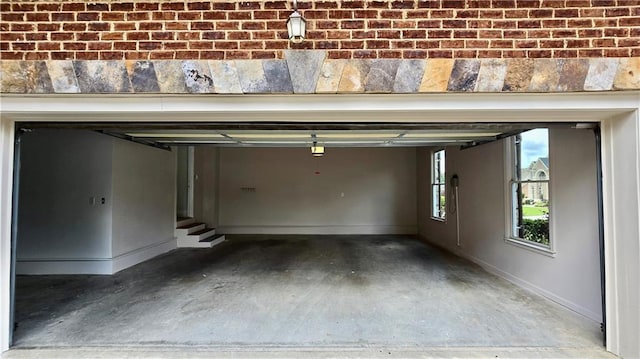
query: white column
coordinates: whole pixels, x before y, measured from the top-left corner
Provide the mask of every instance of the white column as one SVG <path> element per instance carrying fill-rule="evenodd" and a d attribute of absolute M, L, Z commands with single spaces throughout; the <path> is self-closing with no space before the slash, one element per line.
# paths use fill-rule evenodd
<path fill-rule="evenodd" d="M 14 135 L 14 122 L 6 119 L 0 118 L 0 353 L 9 349 L 9 333 L 12 323 L 10 323 L 10 281 L 11 275 L 10 271 L 11 265 L 11 218 L 12 198 Z"/>
<path fill-rule="evenodd" d="M 629 114 L 603 121 L 602 131 L 604 212 L 605 222 L 606 281 L 607 321 L 608 335 L 607 350 L 624 357 L 631 358 L 640 357 L 640 344 L 637 337 L 640 332 L 640 248 L 640 124 L 639 111 L 637 110 Z"/>

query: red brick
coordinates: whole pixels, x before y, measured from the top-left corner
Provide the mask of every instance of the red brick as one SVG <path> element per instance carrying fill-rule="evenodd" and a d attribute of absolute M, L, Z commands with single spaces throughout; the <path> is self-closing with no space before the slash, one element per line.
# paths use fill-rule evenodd
<path fill-rule="evenodd" d="M 68 31 L 72 32 L 74 31 L 78 32 L 82 31 L 86 31 L 87 27 L 87 25 L 82 23 L 67 23 L 63 24 L 63 31 Z"/>
<path fill-rule="evenodd" d="M 202 13 L 200 12 L 178 12 L 178 17 L 176 18 L 180 21 L 186 21 L 201 20 L 202 18 Z"/>
<path fill-rule="evenodd" d="M 101 36 L 101 40 L 104 41 L 123 40 L 124 40 L 124 33 L 120 32 L 108 32 L 106 33 L 102 33 Z"/>
<path fill-rule="evenodd" d="M 133 3 L 129 3 L 113 2 L 115 3 L 111 3 L 110 7 L 111 11 L 118 11 L 129 12 L 134 10 L 134 5 Z"/>
<path fill-rule="evenodd" d="M 149 58 L 153 60 L 167 60 L 174 59 L 175 53 L 172 51 L 153 51 L 155 52 L 150 52 L 150 54 Z"/>
<path fill-rule="evenodd" d="M 551 58 L 552 56 L 552 50 L 528 50 L 528 57 L 533 58 Z"/>
<path fill-rule="evenodd" d="M 136 50 L 137 48 L 137 44 L 134 42 L 114 42 L 113 47 L 116 50 Z"/>
<path fill-rule="evenodd" d="M 460 50 L 454 50 L 454 57 L 457 58 L 477 58 L 478 56 L 478 51 L 476 50 L 462 50 L 458 49 Z"/>
<path fill-rule="evenodd" d="M 72 52 L 59 52 L 55 51 L 57 52 L 51 52 L 51 56 L 52 60 L 65 60 L 74 59 L 74 53 Z M 6 58 L 5 54 L 2 55 Z"/>
<path fill-rule="evenodd" d="M 337 41 L 318 41 L 314 42 L 314 48 L 317 49 L 338 49 L 339 47 L 339 42 Z"/>
<path fill-rule="evenodd" d="M 604 57 L 629 57 L 630 55 L 630 49 L 620 48 L 607 48 L 609 49 L 604 49 L 603 52 Z"/>
<path fill-rule="evenodd" d="M 42 3 L 40 4 L 36 4 L 36 7 L 37 11 L 57 12 L 61 11 L 61 5 L 63 4 L 57 3 Z"/>
<path fill-rule="evenodd" d="M 466 40 L 466 47 L 469 48 L 488 48 L 489 46 L 489 41 L 487 40 Z"/>
<path fill-rule="evenodd" d="M 401 59 L 403 56 L 402 51 L 398 50 L 379 50 L 378 53 L 378 58 L 395 59 Z"/>
<path fill-rule="evenodd" d="M 364 21 L 360 20 L 345 20 L 347 21 L 342 21 L 340 27 L 342 29 L 363 29 L 364 27 Z"/>
<path fill-rule="evenodd" d="M 139 42 L 138 44 L 138 48 L 142 50 L 154 50 L 161 49 L 162 47 L 162 43 L 160 42 L 154 42 L 150 41 L 148 42 Z"/>
<path fill-rule="evenodd" d="M 273 59 L 277 58 L 276 52 L 272 51 L 252 51 L 251 54 L 251 58 L 254 59 Z"/>
<path fill-rule="evenodd" d="M 164 3 L 161 3 L 161 10 L 167 10 L 184 11 L 185 9 L 185 4 L 182 2 L 168 2 Z M 131 11 L 132 9 L 128 10 L 123 10 L 126 11 Z M 112 6 L 112 10 L 114 10 L 113 5 Z"/>
<path fill-rule="evenodd" d="M 377 54 L 375 50 L 356 50 L 354 51 L 353 52 L 353 58 L 358 59 L 376 58 Z"/>
<path fill-rule="evenodd" d="M 314 5 L 316 9 L 336 9 L 339 7 L 337 1 L 321 1 L 315 2 L 314 0 Z"/>
<path fill-rule="evenodd" d="M 189 2 L 187 5 L 187 9 L 190 10 L 210 10 L 211 6 L 211 3 L 209 2 Z"/>
<path fill-rule="evenodd" d="M 247 40 L 251 39 L 251 34 L 245 31 L 232 31 L 227 34 L 227 40 Z"/>
<path fill-rule="evenodd" d="M 370 49 L 380 49 L 389 48 L 389 41 L 387 40 L 366 40 L 365 43 L 365 48 Z"/>
<path fill-rule="evenodd" d="M 39 42 L 37 45 L 37 49 L 40 51 L 59 51 L 61 48 L 61 43 L 57 42 Z"/>
<path fill-rule="evenodd" d="M 48 13 L 40 12 L 38 13 L 27 13 L 26 16 L 27 21 L 32 22 L 41 22 L 50 21 L 50 14 Z M 3 21 L 16 21 L 16 20 L 8 19 L 3 16 Z M 22 18 L 22 14 L 16 14 L 14 15 L 18 15 Z"/>
<path fill-rule="evenodd" d="M 603 49 L 579 49 L 578 52 L 578 56 L 581 57 L 602 57 L 603 53 Z"/>
<path fill-rule="evenodd" d="M 353 14 L 354 18 L 377 18 L 378 14 L 378 11 L 374 10 L 354 10 Z M 305 12 L 305 16 L 306 14 L 308 12 Z"/>
<path fill-rule="evenodd" d="M 251 57 L 251 53 L 246 51 L 226 51 L 225 54 L 225 59 L 231 59 L 235 60 L 242 59 L 250 59 Z"/>
<path fill-rule="evenodd" d="M 110 29 L 109 23 L 103 22 L 94 22 L 87 24 L 87 29 L 90 31 L 109 31 Z"/>
<path fill-rule="evenodd" d="M 25 36 L 25 40 L 28 41 L 46 41 L 48 40 L 48 36 L 46 33 L 36 32 L 32 32 L 30 33 L 26 33 Z"/>
<path fill-rule="evenodd" d="M 428 56 L 428 52 L 425 50 L 405 50 L 401 53 L 403 53 L 403 58 L 408 59 L 426 59 Z"/>
<path fill-rule="evenodd" d="M 138 2 L 140 3 L 135 3 L 135 10 L 138 11 L 155 11 L 159 10 L 159 4 L 157 3 L 151 3 Z"/>
<path fill-rule="evenodd" d="M 99 58 L 102 60 L 123 60 L 124 58 L 124 52 L 120 51 L 107 51 L 103 52 L 99 52 Z"/>
<path fill-rule="evenodd" d="M 170 42 L 164 42 L 163 45 L 163 49 L 166 50 L 178 50 L 187 49 L 188 47 L 188 43 L 184 41 L 174 41 Z"/>
<path fill-rule="evenodd" d="M 222 51 L 199 51 L 199 58 L 205 60 L 220 60 L 224 59 L 224 52 Z"/>
<path fill-rule="evenodd" d="M 416 38 L 414 39 L 421 38 L 426 38 L 427 34 L 427 30 L 406 30 L 402 31 L 402 37 L 405 38 Z"/>
<path fill-rule="evenodd" d="M 376 31 L 376 38 L 391 39 L 397 39 L 401 38 L 402 32 L 398 30 L 380 30 Z"/>
<path fill-rule="evenodd" d="M 75 34 L 75 39 L 78 41 L 100 41 L 100 34 L 96 32 L 82 32 L 84 33 L 79 33 Z"/>

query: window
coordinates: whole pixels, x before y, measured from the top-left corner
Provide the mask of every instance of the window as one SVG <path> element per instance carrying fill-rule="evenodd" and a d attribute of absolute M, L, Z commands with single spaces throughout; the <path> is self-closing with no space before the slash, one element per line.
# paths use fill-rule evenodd
<path fill-rule="evenodd" d="M 445 150 L 439 150 L 432 153 L 432 207 L 432 217 L 436 219 L 444 219 L 446 214 L 445 206 L 446 192 L 445 162 Z"/>
<path fill-rule="evenodd" d="M 509 168 L 510 200 L 511 204 L 510 209 L 511 224 L 510 229 L 510 239 L 537 246 L 544 249 L 551 250 L 551 242 L 549 226 L 550 218 L 550 200 L 549 139 L 548 129 L 534 129 L 515 136 L 511 139 L 510 163 Z"/>

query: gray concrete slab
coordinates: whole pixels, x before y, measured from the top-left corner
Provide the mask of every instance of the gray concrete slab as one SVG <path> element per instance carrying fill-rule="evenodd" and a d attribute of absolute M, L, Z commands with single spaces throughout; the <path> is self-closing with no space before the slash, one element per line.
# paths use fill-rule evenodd
<path fill-rule="evenodd" d="M 501 353 L 514 357 L 551 356 L 582 357 L 586 350 L 594 356 L 604 354 L 598 324 L 490 274 L 473 264 L 407 236 L 229 236 L 228 241 L 212 249 L 179 249 L 111 276 L 19 276 L 17 283 L 17 302 L 15 342 L 17 348 L 72 348 L 76 351 L 90 350 L 95 358 L 108 358 L 119 350 L 130 350 L 132 357 L 148 358 L 193 351 L 191 357 L 215 351 L 219 357 L 337 357 L 371 357 L 386 352 L 405 353 L 406 357 L 466 357 L 477 352 L 480 357 L 493 357 Z M 22 358 L 35 351 L 16 350 L 7 353 L 7 358 Z M 58 352 L 48 352 L 43 356 L 55 358 Z"/>

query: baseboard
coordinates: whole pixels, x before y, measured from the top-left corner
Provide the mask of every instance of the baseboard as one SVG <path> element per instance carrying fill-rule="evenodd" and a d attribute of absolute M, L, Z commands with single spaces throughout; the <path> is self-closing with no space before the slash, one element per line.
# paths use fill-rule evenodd
<path fill-rule="evenodd" d="M 112 259 L 112 270 L 111 275 L 130 267 L 177 248 L 176 238 L 172 238 L 163 242 L 157 243 L 128 252 L 117 256 Z"/>
<path fill-rule="evenodd" d="M 18 260 L 16 263 L 16 273 L 19 275 L 64 275 L 83 274 L 106 275 L 112 274 L 112 260 L 107 258 L 105 259 L 40 259 Z"/>
<path fill-rule="evenodd" d="M 217 229 L 217 233 L 226 234 L 287 234 L 310 235 L 412 235 L 417 234 L 417 226 L 403 226 L 383 225 L 379 226 L 363 225 L 327 226 L 228 226 L 220 225 Z"/>
<path fill-rule="evenodd" d="M 590 310 L 570 301 L 558 296 L 551 292 L 501 269 L 476 257 L 470 255 L 464 252 L 446 247 L 441 243 L 434 241 L 423 235 L 419 235 L 420 238 L 429 244 L 466 259 L 480 266 L 485 270 L 490 273 L 508 281 L 522 288 L 544 297 L 585 317 L 599 323 L 601 320 L 599 315 Z"/>

